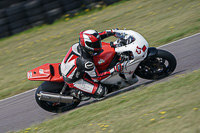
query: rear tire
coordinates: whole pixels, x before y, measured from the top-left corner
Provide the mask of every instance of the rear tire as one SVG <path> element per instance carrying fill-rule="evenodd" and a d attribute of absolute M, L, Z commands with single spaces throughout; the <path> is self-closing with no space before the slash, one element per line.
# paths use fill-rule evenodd
<path fill-rule="evenodd" d="M 177 64 L 176 57 L 175 59 L 174 55 L 167 51 L 158 49 L 158 53 L 155 56 L 149 57 L 140 63 L 135 72 L 136 75 L 140 77 L 145 79 L 156 80 L 164 78 L 168 76 L 175 70 Z"/>
<path fill-rule="evenodd" d="M 59 113 L 67 111 L 72 109 L 76 107 L 77 107 L 80 102 L 75 102 L 71 104 L 61 103 L 60 103 L 57 105 L 52 105 L 54 104 L 53 102 L 41 101 L 40 101 L 38 96 L 36 95 L 40 93 L 40 91 L 48 92 L 59 93 L 61 90 L 64 84 L 64 81 L 63 83 L 53 82 L 48 82 L 46 81 L 42 83 L 37 89 L 35 94 L 35 98 L 38 105 L 43 109 L 47 111 L 55 113 Z"/>

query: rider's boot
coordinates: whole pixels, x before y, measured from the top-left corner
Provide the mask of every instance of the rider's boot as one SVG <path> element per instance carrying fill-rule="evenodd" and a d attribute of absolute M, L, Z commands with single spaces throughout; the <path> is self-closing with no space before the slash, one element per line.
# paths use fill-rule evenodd
<path fill-rule="evenodd" d="M 94 98 L 98 99 L 96 100 L 101 100 L 105 98 L 105 97 L 108 92 L 108 91 L 107 87 L 100 85 L 99 86 L 94 94 Z"/>

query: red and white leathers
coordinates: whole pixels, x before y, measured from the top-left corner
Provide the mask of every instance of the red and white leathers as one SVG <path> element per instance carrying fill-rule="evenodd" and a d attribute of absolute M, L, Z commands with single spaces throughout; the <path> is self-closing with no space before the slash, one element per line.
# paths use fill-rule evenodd
<path fill-rule="evenodd" d="M 88 93 L 98 95 L 96 96 L 102 97 L 105 93 L 105 86 L 102 85 L 97 82 L 111 75 L 115 70 L 113 67 L 112 69 L 101 73 L 99 73 L 93 62 L 93 60 L 90 54 L 87 52 L 85 50 L 79 43 L 75 43 L 70 49 L 63 60 L 61 64 L 61 72 L 64 80 L 68 85 L 71 88 L 79 89 L 80 90 Z M 105 31 L 101 33 L 99 33 L 101 40 L 112 35 L 115 35 L 110 31 Z"/>

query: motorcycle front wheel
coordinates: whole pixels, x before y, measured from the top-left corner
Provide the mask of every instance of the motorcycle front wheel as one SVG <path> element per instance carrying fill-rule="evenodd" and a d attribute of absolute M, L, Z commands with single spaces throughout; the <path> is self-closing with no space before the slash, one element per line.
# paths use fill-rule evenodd
<path fill-rule="evenodd" d="M 46 81 L 42 83 L 37 89 L 35 93 L 35 99 L 38 105 L 43 109 L 47 111 L 55 113 L 59 113 L 67 111 L 72 109 L 76 107 L 77 107 L 80 102 L 76 102 L 68 104 L 69 103 L 59 103 L 44 101 L 39 100 L 39 98 L 37 94 L 38 94 L 42 91 L 45 92 L 60 93 L 61 90 L 64 85 L 64 81 L 63 83 L 53 82 L 48 82 Z"/>
<path fill-rule="evenodd" d="M 143 61 L 140 63 L 135 72 L 135 74 L 142 78 L 146 79 L 155 80 L 161 79 L 168 76 L 175 70 L 177 64 L 176 57 L 175 59 L 174 55 L 167 51 L 158 49 L 158 51 L 156 55 L 154 56 L 148 57 Z"/>

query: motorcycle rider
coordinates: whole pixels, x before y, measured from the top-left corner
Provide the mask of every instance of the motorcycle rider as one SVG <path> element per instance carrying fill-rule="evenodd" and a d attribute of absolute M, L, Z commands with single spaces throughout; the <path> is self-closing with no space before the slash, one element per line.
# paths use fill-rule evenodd
<path fill-rule="evenodd" d="M 92 96 L 96 98 L 100 98 L 104 97 L 107 93 L 107 89 L 106 86 L 102 85 L 99 81 L 108 77 L 115 72 L 119 72 L 123 70 L 123 65 L 119 63 L 113 68 L 109 70 L 99 73 L 93 62 L 93 56 L 97 55 L 102 52 L 102 45 L 101 40 L 102 40 L 110 36 L 116 35 L 114 34 L 116 33 L 112 31 L 114 30 L 107 30 L 103 32 L 99 33 L 97 31 L 93 30 L 86 30 L 80 33 L 79 39 L 79 43 L 76 43 L 72 45 L 72 46 L 67 53 L 61 64 L 61 71 L 63 78 L 65 82 L 70 88 L 75 88 L 72 90 L 77 90 L 74 94 L 77 98 L 81 98 L 80 95 L 83 92 L 89 93 Z"/>

